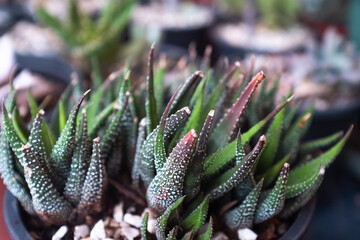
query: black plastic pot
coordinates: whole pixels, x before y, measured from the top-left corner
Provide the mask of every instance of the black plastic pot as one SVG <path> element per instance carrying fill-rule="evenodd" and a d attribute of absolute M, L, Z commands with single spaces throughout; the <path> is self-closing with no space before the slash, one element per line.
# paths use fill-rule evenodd
<path fill-rule="evenodd" d="M 165 53 L 167 58 L 170 59 L 179 60 L 181 57 L 189 55 L 188 54 L 188 49 L 183 47 L 176 46 L 168 44 L 161 44 L 158 52 L 161 53 Z"/>
<path fill-rule="evenodd" d="M 163 44 L 175 46 L 182 48 L 188 49 L 189 43 L 195 43 L 197 48 L 197 52 L 202 55 L 206 47 L 206 46 L 210 44 L 210 37 L 209 35 L 210 29 L 213 24 L 213 18 L 207 22 L 201 25 L 181 27 L 164 27 L 159 29 L 161 36 L 161 43 Z M 141 23 L 137 23 L 134 19 L 132 24 L 136 27 L 139 26 L 144 29 L 144 25 Z M 152 25 L 151 23 L 147 23 L 146 28 Z M 155 14 L 162 14 L 157 12 L 151 11 Z M 145 0 L 146 3 L 142 5 L 147 5 Z"/>
<path fill-rule="evenodd" d="M 32 72 L 40 74 L 66 87 L 71 81 L 71 75 L 74 71 L 77 73 L 80 80 L 82 80 L 82 76 L 78 70 L 73 67 L 70 63 L 63 59 L 57 56 L 48 56 L 44 57 L 29 55 L 16 54 L 17 70 L 20 71 L 26 69 Z"/>
<path fill-rule="evenodd" d="M 321 111 L 315 110 L 313 116 L 310 128 L 307 132 L 305 139 L 314 139 L 328 136 L 336 132 L 341 131 L 345 131 L 349 128 L 351 124 L 355 124 L 358 120 L 358 117 L 360 113 L 360 98 L 355 100 L 350 104 L 339 107 L 331 108 L 327 110 Z"/>
<path fill-rule="evenodd" d="M 208 38 L 208 31 L 210 26 L 209 25 L 205 25 L 203 26 L 196 27 L 190 28 L 183 28 L 179 29 L 175 28 L 164 29 L 163 32 L 163 43 L 180 47 L 187 49 L 190 43 L 195 42 L 197 47 L 197 51 L 202 54 L 209 43 Z"/>
<path fill-rule="evenodd" d="M 280 51 L 266 51 L 238 46 L 234 46 L 230 44 L 219 36 L 216 32 L 216 28 L 214 30 L 210 32 L 210 37 L 211 41 L 214 46 L 216 58 L 222 57 L 224 56 L 228 57 L 230 61 L 233 61 L 243 59 L 248 55 L 250 54 L 261 55 L 287 55 L 295 53 L 300 53 L 305 51 L 305 46 L 301 45 L 297 47 L 288 50 Z"/>
<path fill-rule="evenodd" d="M 312 218 L 315 211 L 316 205 L 316 197 L 315 197 L 307 203 L 300 211 L 296 217 L 293 223 L 287 231 L 280 239 L 281 240 L 298 240 L 302 239 L 303 235 L 305 234 L 306 230 L 310 224 Z"/>
<path fill-rule="evenodd" d="M 33 240 L 29 233 L 24 225 L 22 218 L 22 209 L 19 204 L 16 198 L 8 191 L 6 191 L 3 208 L 5 221 L 9 232 L 13 240 Z M 300 240 L 304 234 L 311 221 L 314 212 L 316 207 L 316 198 L 313 198 L 309 203 L 302 208 L 296 217 L 293 223 L 286 233 L 279 239 L 283 240 Z"/>
<path fill-rule="evenodd" d="M 26 228 L 23 222 L 22 217 L 22 210 L 16 198 L 8 191 L 6 191 L 4 199 L 3 211 L 4 215 L 5 222 L 10 235 L 13 240 L 33 240 L 33 239 Z"/>

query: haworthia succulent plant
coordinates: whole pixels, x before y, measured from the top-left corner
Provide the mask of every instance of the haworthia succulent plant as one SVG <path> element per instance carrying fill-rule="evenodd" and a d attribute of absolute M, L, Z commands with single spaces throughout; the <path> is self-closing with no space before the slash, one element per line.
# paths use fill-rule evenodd
<path fill-rule="evenodd" d="M 53 224 L 82 224 L 86 215 L 101 211 L 108 178 L 113 183 L 118 180 L 131 179 L 138 191 L 144 191 L 148 209 L 156 216 L 155 234 L 147 232 L 149 214 L 145 214 L 141 229 L 141 239 L 210 239 L 214 232 L 221 228 L 232 238 L 238 229 L 260 224 L 274 217 L 290 217 L 313 196 L 323 179 L 325 170 L 340 152 L 349 136 L 352 128 L 341 138 L 342 134 L 338 133 L 326 138 L 301 144 L 301 140 L 311 122 L 312 109 L 308 109 L 297 118 L 298 105 L 290 106 L 291 96 L 275 107 L 274 99 L 278 81 L 269 87 L 262 82 L 265 76 L 262 70 L 252 78 L 251 73 L 242 71 L 238 62 L 230 67 L 210 69 L 207 63 L 198 72 L 194 60 L 189 62 L 189 68 L 194 72 L 174 94 L 168 93 L 161 84 L 166 82 L 164 65 L 158 76 L 155 69 L 154 44 L 150 51 L 148 65 L 148 77 L 142 90 L 143 83 L 131 80 L 129 67 L 112 74 L 105 83 L 92 93 L 79 116 L 80 106 L 87 92 L 75 103 L 81 88 L 74 83 L 65 91 L 51 125 L 44 122 L 44 113 L 30 96 L 32 124 L 25 124 L 13 103 L 3 106 L 2 130 L 0 134 L 0 169 L 4 182 L 24 207 L 27 212 Z M 253 93 L 262 84 L 258 94 Z M 162 102 L 172 95 L 171 101 Z M 13 102 L 11 95 L 9 102 Z"/>

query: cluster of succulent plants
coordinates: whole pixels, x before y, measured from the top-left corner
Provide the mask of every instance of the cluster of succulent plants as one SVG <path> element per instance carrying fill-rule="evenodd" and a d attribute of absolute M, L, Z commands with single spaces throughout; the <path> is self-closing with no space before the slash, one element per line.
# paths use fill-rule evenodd
<path fill-rule="evenodd" d="M 123 52 L 127 49 L 132 48 L 130 44 L 139 45 L 136 42 L 127 44 L 124 41 L 125 30 L 130 20 L 131 13 L 135 3 L 133 0 L 117 1 L 109 1 L 105 8 L 100 11 L 97 16 L 92 16 L 88 13 L 81 11 L 76 0 L 70 0 L 67 18 L 63 21 L 52 15 L 40 6 L 37 10 L 37 16 L 41 22 L 55 31 L 68 47 L 68 54 L 79 61 L 85 67 L 90 68 L 89 59 L 96 58 L 101 64 L 109 63 L 109 60 L 113 60 L 119 52 L 119 48 Z"/>
<path fill-rule="evenodd" d="M 265 113 L 257 111 L 264 101 L 271 101 L 273 89 L 268 90 L 264 86 L 260 92 L 255 91 L 266 76 L 261 71 L 251 78 L 251 70 L 248 75 L 242 73 L 238 62 L 227 69 L 225 74 L 221 71 L 216 73 L 204 63 L 201 71 L 195 71 L 177 90 L 165 106 L 166 93 L 162 90 L 164 69 L 154 70 L 154 45 L 149 52 L 148 71 L 145 88 L 133 81 L 129 70 L 112 74 L 104 84 L 88 94 L 82 94 L 78 84 L 71 85 L 60 101 L 50 126 L 42 120 L 44 114 L 29 96 L 33 119 L 29 132 L 19 117 L 11 94 L 3 108 L 3 121 L 1 135 L 1 159 L 0 170 L 5 183 L 29 214 L 37 215 L 45 221 L 56 225 L 77 223 L 92 211 L 100 211 L 108 177 L 116 180 L 121 166 L 125 165 L 134 185 L 144 190 L 149 209 L 157 216 L 156 239 L 210 239 L 214 226 L 214 218 L 223 218 L 229 233 L 240 228 L 248 228 L 276 216 L 287 218 L 296 212 L 313 196 L 323 179 L 325 168 L 329 166 L 342 148 L 351 131 L 341 138 L 341 133 L 302 144 L 301 140 L 310 124 L 311 108 L 294 120 L 297 109 L 290 106 L 292 97 L 285 98 L 283 103 Z M 147 220 L 150 214 L 145 214 L 141 230 L 142 239 L 153 239 L 147 229 Z M 320 155 L 319 148 L 334 145 Z M 250 106 L 245 118 L 244 112 L 249 102 Z"/>

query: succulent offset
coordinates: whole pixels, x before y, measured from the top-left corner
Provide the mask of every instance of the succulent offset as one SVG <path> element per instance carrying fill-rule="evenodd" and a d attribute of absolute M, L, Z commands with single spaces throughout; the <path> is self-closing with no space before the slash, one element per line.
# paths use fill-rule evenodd
<path fill-rule="evenodd" d="M 79 223 L 90 210 L 101 211 L 102 197 L 106 189 L 107 177 L 116 179 L 120 172 L 120 166 L 124 164 L 135 185 L 146 190 L 147 203 L 153 214 L 157 214 L 156 239 L 210 239 L 213 231 L 213 218 L 220 217 L 229 229 L 249 228 L 276 216 L 287 218 L 296 212 L 314 195 L 322 180 L 326 169 L 341 150 L 352 129 L 341 139 L 341 132 L 320 140 L 300 143 L 310 123 L 312 109 L 308 109 L 299 118 L 294 119 L 297 108 L 290 108 L 291 97 L 286 98 L 278 107 L 264 108 L 264 102 L 273 102 L 275 84 L 269 91 L 263 86 L 260 92 L 254 93 L 265 77 L 264 72 L 259 72 L 251 79 L 251 72 L 244 76 L 237 61 L 224 75 L 222 71 L 214 72 L 205 64 L 202 71 L 196 71 L 178 88 L 164 108 L 165 92 L 154 92 L 162 89 L 163 68 L 154 72 L 154 45 L 149 54 L 146 88 L 135 91 L 129 70 L 112 74 L 104 85 L 91 92 L 79 116 L 80 106 L 87 93 L 83 95 L 77 84 L 71 85 L 60 101 L 51 127 L 42 120 L 44 114 L 29 97 L 34 120 L 29 132 L 20 119 L 11 96 L 3 107 L 3 127 L 1 133 L 1 159 L 0 170 L 5 183 L 29 214 L 36 214 L 44 220 L 54 224 Z M 141 229 L 142 239 L 152 239 L 151 234 L 146 229 L 149 215 L 145 214 Z M 66 121 L 66 115 L 75 98 L 80 98 Z M 219 208 L 235 201 L 235 205 L 220 213 Z M 318 154 L 319 148 L 331 146 L 325 153 Z"/>

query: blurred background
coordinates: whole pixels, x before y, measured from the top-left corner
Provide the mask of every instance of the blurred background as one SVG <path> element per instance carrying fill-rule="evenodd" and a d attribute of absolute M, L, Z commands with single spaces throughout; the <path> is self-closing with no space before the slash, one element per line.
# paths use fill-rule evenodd
<path fill-rule="evenodd" d="M 155 41 L 157 45 L 157 56 L 170 68 L 184 72 L 188 59 L 199 58 L 215 66 L 219 63 L 228 64 L 239 59 L 244 66 L 251 66 L 255 70 L 264 69 L 270 82 L 279 79 L 280 85 L 277 95 L 279 100 L 293 88 L 296 100 L 302 103 L 302 109 L 314 104 L 315 112 L 308 139 L 325 136 L 336 131 L 345 130 L 350 124 L 355 123 L 355 130 L 344 152 L 330 169 L 317 196 L 317 207 L 311 224 L 304 239 L 358 239 L 360 235 L 360 137 L 358 126 L 360 111 L 360 0 L 197 0 L 191 1 L 165 0 L 0 0 L 0 99 L 6 98 L 9 91 L 9 83 L 11 75 L 18 92 L 19 115 L 26 116 L 29 112 L 27 101 L 29 92 L 46 109 L 52 109 L 58 98 L 72 80 L 90 87 L 94 67 L 105 76 L 125 64 L 129 64 L 140 73 L 144 69 L 148 48 Z M 0 220 L 1 237 L 6 231 L 4 223 Z M 1 199 L 5 190 L 1 187 Z"/>

